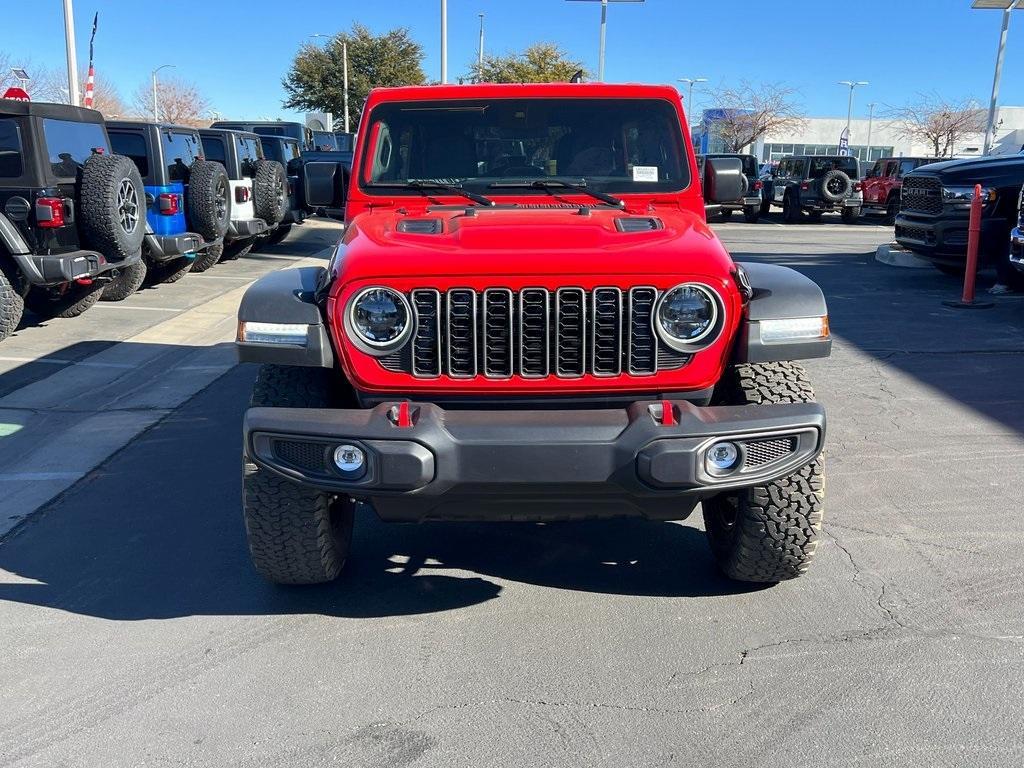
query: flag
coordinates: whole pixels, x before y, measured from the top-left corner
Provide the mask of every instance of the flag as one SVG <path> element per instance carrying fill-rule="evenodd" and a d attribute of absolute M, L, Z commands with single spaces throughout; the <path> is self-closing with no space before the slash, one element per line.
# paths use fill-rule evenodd
<path fill-rule="evenodd" d="M 94 83 L 95 77 L 93 60 L 94 58 L 94 42 L 98 25 L 98 11 L 94 16 L 94 22 L 90 39 L 89 50 L 89 62 L 86 86 L 85 89 L 84 106 L 92 109 L 94 101 Z"/>

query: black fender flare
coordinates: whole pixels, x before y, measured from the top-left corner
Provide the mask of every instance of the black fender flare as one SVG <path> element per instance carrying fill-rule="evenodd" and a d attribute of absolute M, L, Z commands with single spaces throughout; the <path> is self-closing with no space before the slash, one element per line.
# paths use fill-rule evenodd
<path fill-rule="evenodd" d="M 239 330 L 236 347 L 239 361 L 310 367 L 334 368 L 334 353 L 319 301 L 320 292 L 328 278 L 327 270 L 320 266 L 285 269 L 269 273 L 252 284 L 243 296 L 238 309 Z M 307 325 L 304 344 L 278 344 L 248 341 L 244 337 L 242 324 L 251 322 Z"/>
<path fill-rule="evenodd" d="M 733 357 L 736 362 L 762 363 L 828 357 L 831 351 L 831 337 L 778 342 L 762 341 L 761 326 L 762 321 L 820 317 L 827 317 L 828 312 L 824 294 L 814 281 L 793 269 L 774 264 L 755 262 L 737 262 L 737 279 L 748 297 L 736 342 Z"/>

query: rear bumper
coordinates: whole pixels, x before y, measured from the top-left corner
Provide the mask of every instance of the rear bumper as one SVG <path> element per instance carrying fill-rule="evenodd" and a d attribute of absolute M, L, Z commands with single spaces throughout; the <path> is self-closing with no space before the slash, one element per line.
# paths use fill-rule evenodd
<path fill-rule="evenodd" d="M 156 261 L 165 261 L 201 250 L 206 244 L 200 234 L 187 232 L 182 234 L 162 236 L 153 234 L 146 234 L 145 243 L 151 258 Z"/>
<path fill-rule="evenodd" d="M 859 196 L 854 197 L 850 197 L 838 202 L 830 202 L 819 199 L 807 200 L 801 200 L 801 208 L 810 211 L 820 211 L 824 212 L 835 211 L 841 211 L 847 208 L 859 208 L 863 206 L 863 199 Z"/>
<path fill-rule="evenodd" d="M 968 237 L 968 216 L 919 216 L 899 213 L 895 223 L 895 237 L 899 244 L 929 260 L 950 265 L 961 265 L 965 263 Z M 994 263 L 999 255 L 1006 252 L 1009 229 L 1008 224 L 1004 218 L 983 217 L 981 223 L 979 263 L 986 264 Z"/>
<path fill-rule="evenodd" d="M 731 210 L 743 210 L 744 208 L 755 207 L 760 207 L 762 200 L 760 196 L 749 196 L 730 202 L 720 204 L 720 209 Z"/>
<path fill-rule="evenodd" d="M 229 222 L 228 233 L 230 239 L 242 239 L 262 235 L 267 233 L 269 228 L 266 222 L 261 219 L 255 218 L 253 219 L 232 220 Z"/>
<path fill-rule="evenodd" d="M 485 411 L 445 410 L 431 403 L 410 404 L 411 426 L 399 426 L 396 403 L 385 403 L 368 410 L 252 408 L 244 421 L 245 453 L 256 464 L 300 484 L 371 501 L 381 518 L 394 521 L 451 520 L 563 519 L 627 515 L 666 519 L 685 518 L 699 500 L 725 490 L 759 484 L 791 474 L 819 455 L 825 435 L 825 410 L 815 403 L 762 406 L 699 407 L 680 400 L 670 402 L 675 424 L 664 425 L 661 402 L 639 401 L 626 408 L 565 411 Z M 705 453 L 712 444 L 726 439 L 738 445 L 740 457 L 734 470 L 717 475 L 706 468 Z M 346 475 L 335 468 L 331 456 L 342 443 L 359 447 L 367 458 L 361 475 Z"/>
<path fill-rule="evenodd" d="M 113 270 L 129 266 L 142 258 L 140 253 L 123 260 L 111 261 L 98 252 L 87 250 L 77 250 L 56 255 L 18 254 L 14 256 L 29 283 L 36 285 L 58 285 L 76 280 L 102 277 Z"/>
<path fill-rule="evenodd" d="M 1016 227 L 1011 231 L 1010 242 L 1010 262 L 1017 270 L 1024 271 L 1024 231 L 1020 227 Z"/>

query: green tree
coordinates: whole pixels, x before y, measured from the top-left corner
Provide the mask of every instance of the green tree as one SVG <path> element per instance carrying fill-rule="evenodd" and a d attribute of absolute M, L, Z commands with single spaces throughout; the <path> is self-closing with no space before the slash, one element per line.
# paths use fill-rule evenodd
<path fill-rule="evenodd" d="M 338 119 L 343 115 L 343 43 L 347 43 L 348 53 L 349 99 L 350 120 L 357 125 L 365 99 L 373 87 L 423 84 L 426 78 L 422 68 L 424 54 L 422 46 L 412 39 L 407 28 L 393 29 L 382 35 L 375 35 L 361 24 L 354 24 L 351 30 L 334 35 L 326 46 L 322 47 L 308 43 L 300 47 L 282 83 L 287 95 L 283 107 L 302 110 L 330 112 Z"/>
<path fill-rule="evenodd" d="M 476 82 L 513 83 L 566 82 L 578 71 L 585 71 L 582 62 L 570 58 L 556 43 L 534 43 L 521 53 L 512 53 L 502 56 L 484 56 L 482 68 L 473 61 L 470 78 Z"/>

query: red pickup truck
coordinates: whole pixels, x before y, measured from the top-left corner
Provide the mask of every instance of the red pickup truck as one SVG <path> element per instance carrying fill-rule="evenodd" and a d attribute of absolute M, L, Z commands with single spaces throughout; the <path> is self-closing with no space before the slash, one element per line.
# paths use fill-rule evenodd
<path fill-rule="evenodd" d="M 882 158 L 878 160 L 862 181 L 863 204 L 862 212 L 866 214 L 881 214 L 885 216 L 884 223 L 888 225 L 894 224 L 899 209 L 902 180 L 904 176 L 922 165 L 937 162 L 940 158 L 908 157 Z"/>
<path fill-rule="evenodd" d="M 409 87 L 373 90 L 365 103 L 350 176 L 333 166 L 307 168 L 305 198 L 313 206 L 336 210 L 343 195 L 346 231 L 327 265 L 273 272 L 252 285 L 239 305 L 239 359 L 262 364 L 245 420 L 243 512 L 252 558 L 258 572 L 274 582 L 307 583 L 333 580 L 347 560 L 356 516 L 374 513 L 384 521 L 465 520 L 546 521 L 631 516 L 660 520 L 684 519 L 701 504 L 713 555 L 728 577 L 771 583 L 802 575 L 813 557 L 822 520 L 824 415 L 800 361 L 830 354 L 827 308 L 821 290 L 808 278 L 779 264 L 734 262 L 705 220 L 705 202 L 732 202 L 742 195 L 742 163 L 735 157 L 707 158 L 701 182 L 678 92 L 667 86 L 554 83 Z"/>

